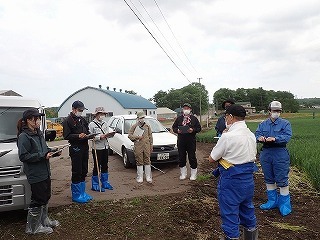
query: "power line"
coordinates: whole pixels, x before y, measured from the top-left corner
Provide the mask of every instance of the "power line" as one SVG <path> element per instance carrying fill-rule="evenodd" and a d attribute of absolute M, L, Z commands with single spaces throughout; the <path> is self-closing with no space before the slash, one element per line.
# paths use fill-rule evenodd
<path fill-rule="evenodd" d="M 148 22 L 143 16 L 140 12 L 139 10 L 132 1 L 133 0 L 130 0 L 130 1 L 136 12 L 137 14 L 138 12 L 138 14 L 148 27 L 150 31 L 155 37 L 155 38 L 159 39 L 158 38 L 157 34 L 153 31 L 152 32 L 151 27 Z M 162 47 L 165 49 L 166 49 L 164 46 Z"/>
<path fill-rule="evenodd" d="M 149 13 L 145 7 L 140 0 L 138 0 L 140 4 L 143 8 L 149 17 L 160 33 L 167 43 L 171 49 L 175 54 L 181 62 L 188 70 L 190 72 L 191 72 L 189 68 L 183 61 L 177 53 L 173 48 L 172 46 L 162 32 L 158 26 Z"/>
<path fill-rule="evenodd" d="M 151 36 L 156 42 L 166 55 L 175 66 L 180 72 L 187 80 L 187 81 L 191 83 L 191 82 L 188 78 L 183 72 L 177 65 L 173 60 L 168 54 L 158 41 L 150 31 L 147 27 L 142 21 L 141 19 L 132 8 L 128 3 L 127 0 L 123 0 L 133 13 L 138 19 L 140 22 L 148 32 Z"/>
<path fill-rule="evenodd" d="M 189 63 L 197 74 L 199 73 L 197 71 L 189 59 L 182 47 L 175 35 L 172 29 L 166 19 L 158 4 L 156 0 L 154 0 L 155 3 L 160 12 L 164 19 L 167 25 L 175 39 L 180 48 L 184 54 L 184 55 L 188 61 Z"/>

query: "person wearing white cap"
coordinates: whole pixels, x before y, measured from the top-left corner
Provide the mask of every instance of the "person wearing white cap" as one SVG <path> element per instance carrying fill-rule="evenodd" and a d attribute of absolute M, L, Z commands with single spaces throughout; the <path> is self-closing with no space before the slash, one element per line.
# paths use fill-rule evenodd
<path fill-rule="evenodd" d="M 260 160 L 266 184 L 268 201 L 260 206 L 260 209 L 265 210 L 276 208 L 278 208 L 282 216 L 285 216 L 291 213 L 292 209 L 290 199 L 288 177 L 289 179 L 290 157 L 286 145 L 290 140 L 292 136 L 292 131 L 290 121 L 280 118 L 280 114 L 282 110 L 282 104 L 278 101 L 272 101 L 269 105 L 269 111 L 270 117 L 266 120 L 259 124 L 255 134 L 258 142 L 264 143 L 260 155 Z M 280 194 L 277 193 L 277 187 L 279 187 Z"/>
<path fill-rule="evenodd" d="M 92 185 L 91 189 L 94 191 L 100 191 L 100 189 L 103 193 L 106 189 L 113 190 L 113 186 L 109 183 L 108 162 L 108 149 L 109 147 L 107 138 L 114 136 L 115 132 L 109 132 L 109 129 L 105 120 L 107 113 L 103 107 L 97 107 L 95 110 L 95 117 L 93 121 L 89 123 L 89 130 L 91 134 L 98 134 L 93 137 L 92 149 L 92 153 L 94 161 L 93 173 L 92 178 Z M 99 185 L 99 177 L 100 177 L 101 187 Z M 101 173 L 102 176 L 98 176 L 98 173 Z M 98 167 L 97 165 L 98 162 Z"/>
<path fill-rule="evenodd" d="M 151 164 L 150 158 L 153 147 L 153 140 L 151 127 L 145 122 L 145 116 L 144 112 L 137 112 L 137 123 L 131 126 L 128 135 L 129 139 L 134 142 L 134 152 L 137 168 L 137 176 L 136 180 L 139 184 L 143 182 L 143 165 L 145 170 L 146 180 L 148 183 L 152 183 Z"/>

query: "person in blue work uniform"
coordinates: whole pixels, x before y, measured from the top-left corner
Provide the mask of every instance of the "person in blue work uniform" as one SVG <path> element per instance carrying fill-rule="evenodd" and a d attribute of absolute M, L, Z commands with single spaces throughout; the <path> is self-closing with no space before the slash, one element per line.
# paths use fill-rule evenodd
<path fill-rule="evenodd" d="M 216 132 L 217 132 L 216 136 L 219 137 L 220 137 L 226 128 L 225 118 L 225 114 L 223 114 L 223 115 L 219 117 L 215 127 Z M 224 101 L 223 100 L 222 107 L 225 110 L 230 106 L 235 103 L 233 99 L 228 99 Z"/>
<path fill-rule="evenodd" d="M 241 224 L 244 228 L 244 240 L 254 240 L 258 239 L 258 232 L 253 202 L 254 188 L 254 182 L 253 173 L 258 170 L 255 162 L 257 149 L 256 151 L 257 142 L 254 135 L 247 127 L 245 122 L 246 110 L 241 106 L 235 104 L 226 109 L 226 123 L 231 126 L 228 131 L 222 134 L 216 145 L 213 149 L 209 157 L 209 162 L 219 162 L 218 166 L 220 176 L 217 189 L 218 193 L 218 199 L 222 224 L 222 229 L 225 235 L 221 239 L 229 240 L 230 239 L 239 239 L 240 235 L 239 227 Z"/>
<path fill-rule="evenodd" d="M 287 151 L 286 145 L 290 140 L 292 135 L 292 131 L 290 122 L 279 117 L 282 110 L 282 104 L 278 101 L 272 101 L 269 105 L 269 111 L 270 117 L 266 120 L 259 124 L 255 134 L 257 140 L 263 144 L 260 156 L 260 160 L 263 172 L 267 190 L 268 201 L 260 206 L 261 209 L 266 210 L 272 209 L 278 207 L 282 216 L 285 216 L 291 213 L 292 209 L 290 199 L 288 178 L 289 178 L 290 159 L 288 149 Z M 279 188 L 280 195 L 278 195 L 277 188 L 278 186 Z"/>

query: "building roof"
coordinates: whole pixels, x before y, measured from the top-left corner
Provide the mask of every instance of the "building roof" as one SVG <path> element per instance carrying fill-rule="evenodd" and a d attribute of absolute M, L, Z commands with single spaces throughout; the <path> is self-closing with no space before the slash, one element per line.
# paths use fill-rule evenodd
<path fill-rule="evenodd" d="M 12 90 L 0 90 L 0 95 L 9 96 L 23 96 L 19 94 Z"/>
<path fill-rule="evenodd" d="M 87 86 L 87 87 L 81 89 L 77 91 L 72 94 L 67 98 L 64 101 L 60 106 L 58 110 L 59 111 L 60 109 L 67 100 L 76 94 L 87 89 L 91 89 L 95 90 L 100 91 L 112 97 L 125 109 L 135 109 L 139 108 L 146 109 L 156 109 L 156 106 L 148 100 L 140 96 L 127 93 L 113 91 L 105 89 Z"/>
<path fill-rule="evenodd" d="M 176 114 L 178 113 L 166 107 L 160 107 L 158 109 L 157 107 L 157 112 L 158 116 L 160 114 Z"/>

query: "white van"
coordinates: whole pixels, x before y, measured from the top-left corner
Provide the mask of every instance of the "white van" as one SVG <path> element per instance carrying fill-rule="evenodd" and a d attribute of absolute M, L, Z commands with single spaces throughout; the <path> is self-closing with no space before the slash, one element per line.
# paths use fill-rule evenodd
<path fill-rule="evenodd" d="M 17 145 L 17 123 L 25 110 L 31 107 L 38 108 L 40 112 L 44 113 L 44 110 L 39 101 L 22 97 L 10 96 L 0 96 L 0 212 L 1 212 L 19 209 L 27 209 L 30 203 L 31 195 L 30 186 L 23 171 L 23 164 L 19 159 Z M 45 130 L 45 118 L 43 116 L 41 130 Z"/>

